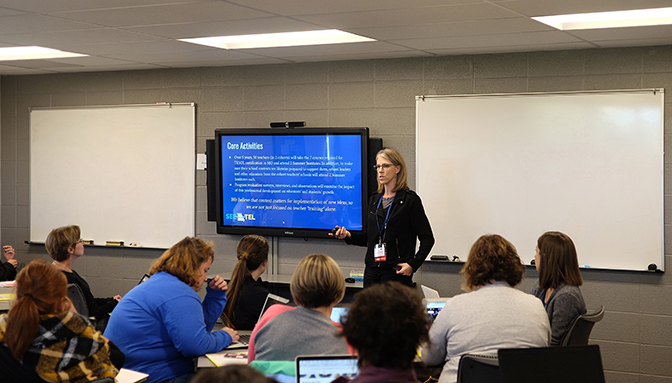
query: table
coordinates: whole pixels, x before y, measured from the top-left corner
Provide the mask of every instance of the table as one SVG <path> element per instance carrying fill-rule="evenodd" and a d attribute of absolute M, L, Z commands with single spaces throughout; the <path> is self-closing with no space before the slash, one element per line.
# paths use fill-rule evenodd
<path fill-rule="evenodd" d="M 8 294 L 13 294 L 15 293 L 13 285 L 15 283 L 12 281 L 8 282 L 0 282 L 0 296 L 4 296 Z M 13 299 L 0 299 L 0 313 L 9 311 Z"/>

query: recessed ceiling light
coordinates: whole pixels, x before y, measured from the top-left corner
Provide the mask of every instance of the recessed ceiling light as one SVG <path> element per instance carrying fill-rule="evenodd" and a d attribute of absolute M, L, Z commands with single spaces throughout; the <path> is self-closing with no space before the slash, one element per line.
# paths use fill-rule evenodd
<path fill-rule="evenodd" d="M 89 55 L 68 52 L 36 46 L 23 46 L 21 47 L 6 47 L 0 48 L 0 61 L 24 60 L 39 59 L 63 58 L 72 57 L 78 57 L 87 56 Z"/>
<path fill-rule="evenodd" d="M 333 44 L 374 41 L 376 40 L 361 36 L 338 30 L 317 30 L 315 31 L 309 31 L 261 34 L 229 36 L 222 36 L 182 39 L 178 39 L 182 41 L 225 49 L 243 49 L 256 48 L 279 47 L 313 45 Z"/>
<path fill-rule="evenodd" d="M 536 17 L 531 18 L 553 27 L 560 30 L 592 29 L 663 25 L 672 24 L 672 7 L 667 8 L 645 9 L 635 10 L 606 12 L 590 13 Z"/>

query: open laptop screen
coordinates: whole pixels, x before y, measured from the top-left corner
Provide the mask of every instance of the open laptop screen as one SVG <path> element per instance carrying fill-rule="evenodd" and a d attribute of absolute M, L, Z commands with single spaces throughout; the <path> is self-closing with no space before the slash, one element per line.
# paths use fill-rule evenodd
<path fill-rule="evenodd" d="M 333 307 L 330 318 L 333 322 L 340 323 L 342 319 L 344 319 L 348 312 L 349 308 L 350 307 L 337 306 Z"/>
<path fill-rule="evenodd" d="M 343 376 L 351 379 L 357 376 L 359 372 L 357 355 L 312 355 L 310 356 L 297 356 L 296 361 L 296 369 L 297 383 L 329 383 L 341 376 Z"/>
<path fill-rule="evenodd" d="M 446 303 L 449 298 L 426 298 L 424 299 L 429 319 L 430 324 L 433 323 L 439 313 L 444 307 Z"/>
<path fill-rule="evenodd" d="M 267 296 L 261 311 L 260 314 L 259 318 L 260 320 L 263 315 L 272 305 L 277 304 L 288 304 L 290 300 L 281 296 L 271 293 L 270 292 Z"/>

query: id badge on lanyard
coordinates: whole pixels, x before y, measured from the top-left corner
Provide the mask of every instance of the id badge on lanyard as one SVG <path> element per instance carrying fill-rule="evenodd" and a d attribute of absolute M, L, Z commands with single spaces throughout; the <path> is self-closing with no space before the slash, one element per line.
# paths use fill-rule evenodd
<path fill-rule="evenodd" d="M 374 261 L 377 262 L 381 262 L 386 261 L 386 248 L 385 243 L 380 242 L 374 246 Z"/>
<path fill-rule="evenodd" d="M 383 240 L 385 232 L 387 228 L 387 223 L 394 199 L 393 199 L 388 208 L 384 223 L 382 230 L 381 230 L 378 219 L 376 217 L 376 222 L 378 226 L 379 232 L 379 242 L 374 247 L 374 262 L 383 262 L 387 260 L 386 253 L 386 248 L 385 244 Z M 377 209 L 379 209 L 382 201 L 382 195 L 379 201 Z"/>

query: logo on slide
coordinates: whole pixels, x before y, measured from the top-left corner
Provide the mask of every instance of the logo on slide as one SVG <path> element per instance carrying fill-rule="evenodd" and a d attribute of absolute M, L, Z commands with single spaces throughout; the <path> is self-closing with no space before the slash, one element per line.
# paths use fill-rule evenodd
<path fill-rule="evenodd" d="M 226 215 L 226 219 L 240 222 L 253 221 L 255 220 L 254 214 L 233 213 L 227 213 Z"/>

